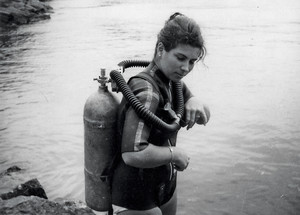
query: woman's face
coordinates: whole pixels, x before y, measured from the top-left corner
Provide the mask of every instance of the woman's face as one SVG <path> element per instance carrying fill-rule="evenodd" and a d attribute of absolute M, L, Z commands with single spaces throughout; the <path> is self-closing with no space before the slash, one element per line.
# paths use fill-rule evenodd
<path fill-rule="evenodd" d="M 163 48 L 165 47 L 162 48 L 160 53 L 158 54 L 161 54 L 160 58 L 159 69 L 163 72 L 165 76 L 171 80 L 176 82 L 180 80 L 190 72 L 193 68 L 200 55 L 200 48 L 193 47 L 189 45 L 179 44 L 176 48 L 172 49 L 168 52 Z"/>

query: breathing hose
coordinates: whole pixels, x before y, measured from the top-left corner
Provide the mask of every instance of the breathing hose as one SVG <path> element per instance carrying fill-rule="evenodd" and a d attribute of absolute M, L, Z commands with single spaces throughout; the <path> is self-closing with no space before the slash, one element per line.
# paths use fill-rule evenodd
<path fill-rule="evenodd" d="M 148 123 L 153 125 L 157 128 L 164 131 L 169 132 L 174 132 L 179 130 L 181 126 L 180 125 L 180 120 L 183 115 L 184 111 L 184 100 L 182 91 L 182 87 L 180 82 L 172 82 L 176 93 L 176 100 L 175 111 L 178 118 L 174 122 L 170 124 L 165 122 L 159 118 L 142 104 L 136 97 L 131 90 L 124 79 L 120 72 L 113 70 L 110 74 L 111 79 L 115 81 L 119 89 L 122 93 L 124 97 L 135 111 L 137 115 Z M 135 67 L 147 67 L 151 63 L 147 61 L 130 60 L 126 61 L 121 61 L 118 65 L 122 67 L 124 72 L 126 68 Z"/>
<path fill-rule="evenodd" d="M 126 60 L 122 61 L 117 65 L 123 68 L 122 69 L 123 71 L 121 72 L 125 72 L 125 69 L 132 67 L 147 67 L 150 63 L 149 61 L 137 60 Z"/>

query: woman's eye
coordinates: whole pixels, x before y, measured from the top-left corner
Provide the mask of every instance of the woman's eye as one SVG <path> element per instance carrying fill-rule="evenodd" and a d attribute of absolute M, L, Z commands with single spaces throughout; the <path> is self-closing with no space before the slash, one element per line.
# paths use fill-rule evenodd
<path fill-rule="evenodd" d="M 178 59 L 176 60 L 183 61 L 185 60 L 185 57 L 181 55 L 176 55 L 174 56 Z"/>
<path fill-rule="evenodd" d="M 177 59 L 180 61 L 184 61 L 185 59 L 185 58 L 181 56 L 177 56 Z"/>

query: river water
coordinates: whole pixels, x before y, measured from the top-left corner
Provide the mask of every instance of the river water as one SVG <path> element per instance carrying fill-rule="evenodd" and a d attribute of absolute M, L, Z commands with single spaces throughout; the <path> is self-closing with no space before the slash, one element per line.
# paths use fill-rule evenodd
<path fill-rule="evenodd" d="M 195 19 L 201 25 L 208 52 L 204 62 L 197 65 L 192 73 L 184 79 L 193 92 L 209 104 L 212 114 L 211 122 L 206 126 L 196 126 L 190 130 L 182 130 L 179 136 L 178 147 L 184 147 L 191 157 L 190 167 L 184 172 L 179 174 L 179 191 L 178 214 L 229 215 L 293 215 L 300 214 L 300 114 L 300 2 L 295 0 L 255 1 L 214 1 L 136 0 L 125 1 L 115 0 L 98 1 L 94 0 L 54 0 L 49 3 L 54 9 L 51 19 L 1 32 L 0 77 L 0 156 L 1 171 L 13 165 L 17 165 L 24 169 L 33 177 L 37 177 L 45 189 L 50 199 L 63 198 L 84 200 L 83 149 L 83 106 L 88 96 L 97 89 L 98 84 L 92 80 L 99 75 L 100 68 L 115 69 L 118 62 L 127 59 L 151 59 L 158 32 L 167 18 L 174 12 L 179 11 Z"/>

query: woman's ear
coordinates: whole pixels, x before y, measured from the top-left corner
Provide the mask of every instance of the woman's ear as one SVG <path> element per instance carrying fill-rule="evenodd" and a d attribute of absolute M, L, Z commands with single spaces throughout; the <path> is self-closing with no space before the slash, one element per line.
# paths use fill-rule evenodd
<path fill-rule="evenodd" d="M 164 50 L 165 49 L 163 43 L 161 42 L 159 42 L 157 46 L 157 53 L 159 57 L 161 57 Z"/>

